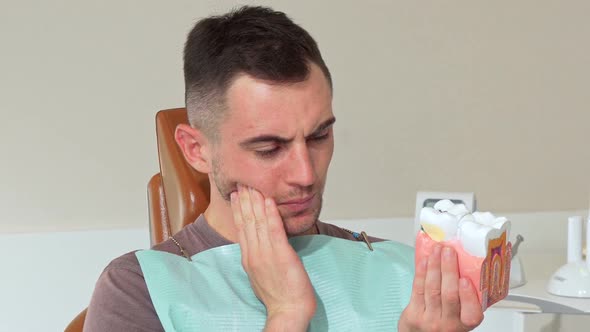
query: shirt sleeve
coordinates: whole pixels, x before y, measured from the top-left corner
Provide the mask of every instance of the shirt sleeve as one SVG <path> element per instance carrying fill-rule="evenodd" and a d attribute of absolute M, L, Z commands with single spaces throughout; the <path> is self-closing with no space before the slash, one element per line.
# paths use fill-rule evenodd
<path fill-rule="evenodd" d="M 133 332 L 137 331 L 158 332 L 164 331 L 151 300 L 139 263 L 134 253 L 129 253 L 116 259 L 107 266 L 98 280 L 88 308 L 83 331 L 88 332 L 100 332 L 104 331 L 115 332 Z"/>

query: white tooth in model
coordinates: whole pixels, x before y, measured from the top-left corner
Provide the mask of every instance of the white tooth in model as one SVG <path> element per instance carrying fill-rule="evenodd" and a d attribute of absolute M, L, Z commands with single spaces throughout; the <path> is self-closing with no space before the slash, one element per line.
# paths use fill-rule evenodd
<path fill-rule="evenodd" d="M 456 204 L 456 205 L 449 200 L 439 200 L 432 209 L 427 207 L 422 209 L 420 215 L 421 225 L 425 232 L 435 241 L 447 241 L 456 238 L 458 224 L 463 217 L 469 214 L 469 211 L 464 204 Z"/>
<path fill-rule="evenodd" d="M 464 204 L 457 204 L 455 205 L 454 205 L 447 210 L 447 212 L 457 217 L 458 220 L 460 220 L 465 216 L 469 214 L 470 212 Z"/>
<path fill-rule="evenodd" d="M 458 221 L 456 217 L 446 212 L 441 212 L 434 208 L 422 208 L 420 215 L 421 225 L 425 232 L 435 241 L 447 241 L 456 237 L 457 227 Z"/>
<path fill-rule="evenodd" d="M 491 212 L 477 212 L 470 214 L 466 207 L 462 204 L 454 204 L 448 200 L 443 200 L 436 203 L 433 208 L 423 208 L 420 215 L 421 225 L 425 232 L 435 241 L 447 241 L 456 238 L 460 241 L 465 251 L 473 256 L 480 257 L 486 257 L 488 254 L 488 248 L 490 240 L 499 238 L 505 231 L 507 239 L 509 236 L 510 222 L 504 217 L 496 218 Z"/>
<path fill-rule="evenodd" d="M 443 200 L 440 200 L 434 204 L 433 208 L 439 211 L 443 212 L 447 212 L 450 208 L 454 206 L 454 203 L 451 201 L 447 199 Z"/>

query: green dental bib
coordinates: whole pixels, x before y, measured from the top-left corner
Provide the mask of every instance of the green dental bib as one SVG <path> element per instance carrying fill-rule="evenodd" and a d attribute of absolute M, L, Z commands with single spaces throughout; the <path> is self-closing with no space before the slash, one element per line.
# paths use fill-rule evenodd
<path fill-rule="evenodd" d="M 414 249 L 406 245 L 390 241 L 371 243 L 375 251 L 370 251 L 364 242 L 358 242 L 321 235 L 293 237 L 289 241 L 302 260 L 316 293 L 317 309 L 309 327 L 309 331 L 395 331 L 400 314 L 409 302 L 414 274 Z M 194 255 L 191 262 L 184 257 L 165 252 L 150 250 L 136 252 L 154 306 L 165 331 L 263 331 L 266 319 L 266 308 L 256 297 L 250 285 L 248 277 L 241 264 L 240 248 L 237 243 L 211 249 Z"/>

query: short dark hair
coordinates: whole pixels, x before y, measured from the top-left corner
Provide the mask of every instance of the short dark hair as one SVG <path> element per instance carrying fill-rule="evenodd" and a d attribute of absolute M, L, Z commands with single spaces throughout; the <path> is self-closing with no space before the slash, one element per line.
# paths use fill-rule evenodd
<path fill-rule="evenodd" d="M 197 22 L 189 34 L 184 48 L 185 101 L 190 123 L 193 127 L 203 130 L 207 136 L 215 138 L 217 128 L 226 109 L 225 94 L 234 78 L 239 74 L 244 73 L 255 78 L 279 83 L 292 83 L 304 81 L 309 75 L 311 62 L 320 67 L 331 87 L 332 82 L 330 73 L 322 58 L 316 42 L 309 34 L 283 13 L 264 7 L 243 6 L 224 15 L 208 17 Z"/>

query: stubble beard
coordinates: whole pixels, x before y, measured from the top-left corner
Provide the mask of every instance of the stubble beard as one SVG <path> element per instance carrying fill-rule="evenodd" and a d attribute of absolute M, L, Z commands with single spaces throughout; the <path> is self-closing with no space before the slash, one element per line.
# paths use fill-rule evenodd
<path fill-rule="evenodd" d="M 297 220 L 304 215 L 298 214 L 292 216 L 288 216 L 284 217 L 282 213 L 281 216 L 285 229 L 288 236 L 293 236 L 300 235 L 309 231 L 315 226 L 321 212 L 323 200 L 321 191 L 317 194 L 318 196 L 318 201 L 317 206 L 312 208 L 314 209 L 311 212 L 307 211 L 302 212 L 306 215 L 303 220 Z"/>
<path fill-rule="evenodd" d="M 218 158 L 212 158 L 212 163 L 213 169 L 211 175 L 220 195 L 225 201 L 230 202 L 231 198 L 230 196 L 232 192 L 237 191 L 237 182 L 228 180 L 223 171 L 222 172 L 222 167 L 221 163 Z"/>
<path fill-rule="evenodd" d="M 280 210 L 280 206 L 278 206 L 279 212 L 286 232 L 288 236 L 294 236 L 305 233 L 314 227 L 320 215 L 323 203 L 323 189 L 317 192 L 318 197 L 313 199 L 320 200 L 311 212 L 307 211 L 303 211 L 303 213 L 290 216 L 285 216 Z M 219 158 L 213 158 L 212 163 L 213 169 L 211 175 L 216 187 L 221 197 L 229 203 L 231 201 L 230 194 L 237 190 L 237 181 L 229 180 L 224 172 Z M 309 214 L 302 220 L 296 220 L 304 215 L 302 214 Z"/>

